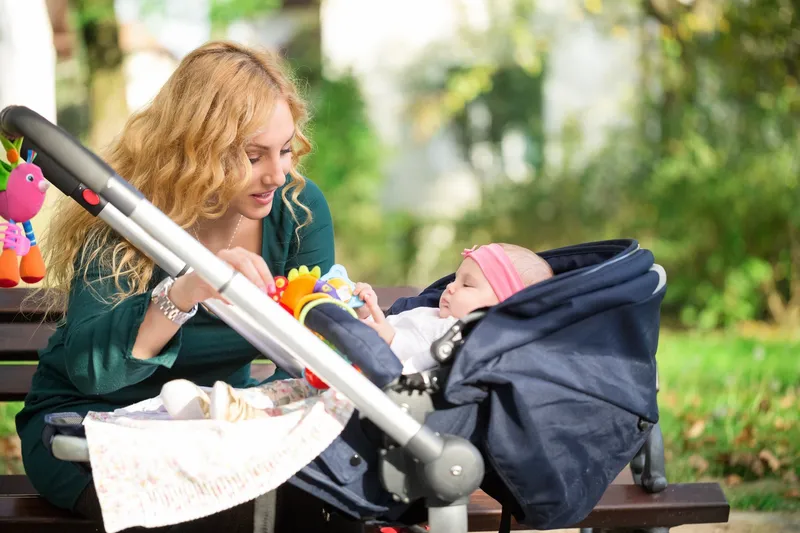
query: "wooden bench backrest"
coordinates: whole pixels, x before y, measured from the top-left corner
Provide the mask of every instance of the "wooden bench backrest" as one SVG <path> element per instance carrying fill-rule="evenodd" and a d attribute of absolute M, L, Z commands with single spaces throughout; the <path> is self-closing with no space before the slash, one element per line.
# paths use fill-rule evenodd
<path fill-rule="evenodd" d="M 36 368 L 35 364 L 38 360 L 38 351 L 46 347 L 49 339 L 63 313 L 63 309 L 57 309 L 51 314 L 45 317 L 45 309 L 38 303 L 38 298 L 30 298 L 33 289 L 0 289 L 0 401 L 21 401 L 29 391 L 32 376 Z M 417 295 L 419 290 L 412 287 L 375 287 L 382 307 L 386 307 L 401 297 Z"/>

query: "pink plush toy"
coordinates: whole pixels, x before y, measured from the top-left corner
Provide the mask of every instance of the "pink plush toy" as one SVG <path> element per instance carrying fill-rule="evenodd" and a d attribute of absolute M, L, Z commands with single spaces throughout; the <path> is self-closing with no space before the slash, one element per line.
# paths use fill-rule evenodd
<path fill-rule="evenodd" d="M 22 143 L 22 137 L 12 142 L 1 136 L 0 141 L 5 149 L 8 163 L 0 161 L 0 216 L 9 222 L 0 224 L 0 240 L 2 244 L 2 253 L 0 253 L 0 287 L 6 288 L 16 286 L 21 278 L 27 283 L 36 283 L 45 276 L 45 266 L 30 221 L 42 209 L 49 184 L 44 178 L 40 168 L 32 163 L 36 155 L 34 151 L 29 151 L 27 161 L 21 161 L 19 154 Z M 22 223 L 24 234 L 16 224 Z M 19 265 L 17 257 L 22 257 Z"/>

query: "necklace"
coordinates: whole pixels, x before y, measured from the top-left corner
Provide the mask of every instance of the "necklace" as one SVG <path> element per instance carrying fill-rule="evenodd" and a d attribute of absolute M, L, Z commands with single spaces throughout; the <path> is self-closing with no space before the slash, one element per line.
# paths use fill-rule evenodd
<path fill-rule="evenodd" d="M 228 243 L 226 249 L 230 249 L 232 245 L 234 239 L 238 232 L 239 227 L 243 218 L 243 215 L 240 215 L 236 225 Z M 196 240 L 201 241 L 196 227 L 191 230 Z"/>
<path fill-rule="evenodd" d="M 240 214 L 240 216 L 238 220 L 233 233 L 228 244 L 227 249 L 231 249 L 230 248 L 237 233 L 241 222 L 244 216 Z"/>
<path fill-rule="evenodd" d="M 240 216 L 238 220 L 233 233 L 231 237 L 227 246 L 229 250 L 237 233 L 241 222 L 244 216 L 240 214 Z M 211 316 L 216 317 L 216 315 L 206 306 L 204 302 L 201 302 L 200 305 L 203 309 L 211 315 Z M 194 231 L 195 237 L 199 242 L 199 237 L 197 233 L 196 228 Z"/>

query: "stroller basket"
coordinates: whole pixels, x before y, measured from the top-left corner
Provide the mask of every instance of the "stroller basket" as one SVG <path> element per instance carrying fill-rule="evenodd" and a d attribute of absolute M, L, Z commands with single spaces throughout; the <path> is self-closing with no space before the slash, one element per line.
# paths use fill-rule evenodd
<path fill-rule="evenodd" d="M 467 531 L 467 499 L 479 486 L 511 509 L 519 522 L 540 529 L 562 527 L 579 521 L 589 513 L 613 479 L 641 450 L 657 421 L 655 353 L 665 277 L 650 253 L 631 240 L 604 241 L 542 252 L 557 276 L 526 289 L 498 305 L 467 317 L 433 347 L 441 367 L 421 375 L 401 376 L 401 364 L 375 332 L 336 306 L 317 306 L 307 314 L 306 325 L 326 338 L 363 371 L 358 373 L 321 340 L 166 217 L 106 165 L 67 134 L 28 108 L 13 106 L 0 111 L 0 129 L 26 138 L 40 149 L 39 164 L 52 184 L 105 221 L 175 277 L 193 268 L 234 305 L 208 302 L 210 309 L 291 374 L 306 366 L 353 402 L 361 415 L 352 417 L 340 437 L 289 482 L 353 516 L 378 522 L 418 523 L 427 517 L 432 531 Z M 84 442 L 74 420 L 50 417 L 53 454 L 62 459 L 86 462 Z M 431 285 L 418 296 L 397 301 L 390 314 L 421 306 L 435 306 L 451 275 Z M 82 192 L 89 188 L 101 197 L 98 205 L 87 203 Z"/>

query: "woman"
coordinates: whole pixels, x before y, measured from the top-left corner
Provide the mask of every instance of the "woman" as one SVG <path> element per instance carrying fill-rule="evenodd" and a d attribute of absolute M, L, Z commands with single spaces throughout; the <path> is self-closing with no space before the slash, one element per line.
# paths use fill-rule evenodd
<path fill-rule="evenodd" d="M 132 116 L 107 157 L 109 164 L 179 225 L 193 233 L 199 241 L 265 291 L 272 283 L 272 273 L 284 274 L 296 265 L 319 265 L 324 272 L 334 264 L 333 228 L 328 206 L 319 188 L 296 172 L 299 159 L 311 150 L 302 129 L 307 110 L 276 56 L 230 43 L 208 43 L 187 56 L 149 106 Z M 41 442 L 45 414 L 63 411 L 109 411 L 159 394 L 162 384 L 179 377 L 205 386 L 222 379 L 237 388 L 257 384 L 250 376 L 250 364 L 258 352 L 232 329 L 197 304 L 218 294 L 194 273 L 173 280 L 98 219 L 91 217 L 70 199 L 64 199 L 53 217 L 47 257 L 48 271 L 44 286 L 67 302 L 67 317 L 44 349 L 24 407 L 16 419 L 26 472 L 37 490 L 53 504 L 99 520 L 100 508 L 91 478 L 74 465 L 54 459 Z M 320 502 L 289 487 L 278 490 L 277 530 L 336 529 Z M 174 526 L 171 531 L 217 528 L 229 531 L 234 523 L 252 531 L 253 502 L 207 519 Z M 165 311 L 176 308 L 181 312 L 171 320 Z M 355 525 L 338 518 L 343 530 Z"/>

